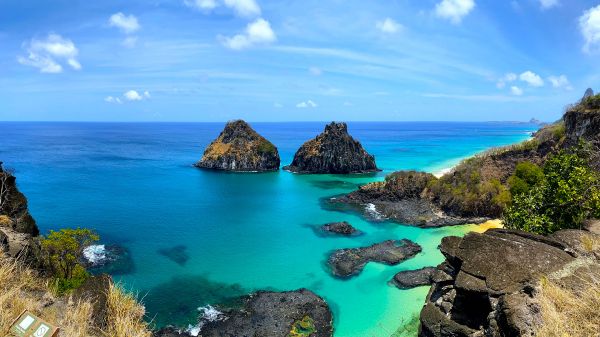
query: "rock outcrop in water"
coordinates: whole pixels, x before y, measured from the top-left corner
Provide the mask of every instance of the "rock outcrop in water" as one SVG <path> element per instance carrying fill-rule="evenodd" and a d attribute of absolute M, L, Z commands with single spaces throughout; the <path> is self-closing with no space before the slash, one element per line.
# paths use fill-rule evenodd
<path fill-rule="evenodd" d="M 420 337 L 515 336 L 533 336 L 536 328 L 541 324 L 540 309 L 536 296 L 542 276 L 558 280 L 563 284 L 577 286 L 588 275 L 600 272 L 600 249 L 590 250 L 584 246 L 584 236 L 594 240 L 600 240 L 600 235 L 580 230 L 561 230 L 547 237 L 515 230 L 500 230 L 488 230 L 484 234 L 474 233 L 467 234 L 464 238 L 454 237 L 445 237 L 440 247 L 446 259 L 432 276 L 434 282 L 420 316 Z"/>
<path fill-rule="evenodd" d="M 366 152 L 360 143 L 352 138 L 348 133 L 346 123 L 338 123 L 332 122 L 326 126 L 324 132 L 319 135 L 315 138 L 303 144 L 296 153 L 291 164 L 283 168 L 292 172 L 303 173 L 326 174 L 338 174 L 361 173 L 378 171 L 374 157 Z"/>
<path fill-rule="evenodd" d="M 342 278 L 347 278 L 359 274 L 368 262 L 377 262 L 389 265 L 395 265 L 400 263 L 413 257 L 422 251 L 422 248 L 417 244 L 409 240 L 404 239 L 402 240 L 390 240 L 367 247 L 362 248 L 342 249 L 334 251 L 328 259 L 328 264 L 334 276 Z"/>
<path fill-rule="evenodd" d="M 200 322 L 200 335 L 204 337 L 327 337 L 333 336 L 333 329 L 332 314 L 326 302 L 311 291 L 304 289 L 295 291 L 283 292 L 273 292 L 261 291 L 244 298 L 242 308 L 223 311 L 219 317 L 205 318 Z M 173 328 L 166 328 L 155 332 L 154 337 L 175 337 L 190 336 L 190 334 Z"/>
<path fill-rule="evenodd" d="M 227 123 L 224 129 L 218 137 L 206 149 L 201 160 L 195 166 L 202 168 L 218 170 L 242 172 L 256 172 L 275 171 L 279 169 L 280 163 L 280 159 L 277 148 L 274 145 L 251 128 L 249 124 L 242 120 L 235 120 Z"/>
<path fill-rule="evenodd" d="M 433 276 L 437 269 L 433 267 L 425 267 L 417 270 L 408 270 L 399 272 L 395 274 L 391 282 L 400 289 L 409 289 L 421 286 L 431 285 L 433 281 Z"/>
<path fill-rule="evenodd" d="M 341 222 L 328 223 L 324 225 L 319 228 L 324 232 L 342 235 L 347 236 L 358 235 L 362 233 L 355 228 L 349 223 L 345 221 Z"/>

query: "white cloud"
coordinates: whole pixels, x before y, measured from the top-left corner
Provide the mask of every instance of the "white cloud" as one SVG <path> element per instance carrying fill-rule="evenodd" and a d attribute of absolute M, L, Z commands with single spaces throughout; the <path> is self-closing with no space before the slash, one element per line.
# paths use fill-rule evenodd
<path fill-rule="evenodd" d="M 437 4 L 435 9 L 435 13 L 438 17 L 450 20 L 452 23 L 457 24 L 461 22 L 463 18 L 467 15 L 474 9 L 475 5 L 475 0 L 443 0 Z"/>
<path fill-rule="evenodd" d="M 544 85 L 544 81 L 543 80 L 540 76 L 536 74 L 531 71 L 527 71 L 522 73 L 519 77 L 520 80 L 527 83 L 529 85 L 533 87 L 540 87 Z"/>
<path fill-rule="evenodd" d="M 23 48 L 27 51 L 28 56 L 18 56 L 17 61 L 21 64 L 38 68 L 43 73 L 61 73 L 63 70 L 61 63 L 65 63 L 75 70 L 80 70 L 82 67 L 77 58 L 78 50 L 72 41 L 57 34 L 49 34 L 47 38 L 42 40 L 34 39 L 23 44 Z"/>
<path fill-rule="evenodd" d="M 239 50 L 248 48 L 258 44 L 267 44 L 276 41 L 276 36 L 271 27 L 269 22 L 261 18 L 260 18 L 247 25 L 245 32 L 242 34 L 238 34 L 232 37 L 222 37 L 222 44 L 226 47 L 235 50 Z"/>
<path fill-rule="evenodd" d="M 107 96 L 104 100 L 105 102 L 117 104 L 121 104 L 122 102 L 120 98 L 111 96 Z"/>
<path fill-rule="evenodd" d="M 393 34 L 398 32 L 403 29 L 403 26 L 392 19 L 391 18 L 387 18 L 385 19 L 376 23 L 376 28 L 380 30 L 380 31 L 384 33 Z"/>
<path fill-rule="evenodd" d="M 130 90 L 126 92 L 125 91 L 124 96 L 125 98 L 130 101 L 140 101 L 144 98 L 136 91 L 134 90 Z"/>
<path fill-rule="evenodd" d="M 206 12 L 212 10 L 221 5 L 222 5 L 233 10 L 237 15 L 247 17 L 259 16 L 261 13 L 261 9 L 255 0 L 184 0 L 184 4 L 189 7 L 201 10 Z"/>
<path fill-rule="evenodd" d="M 521 96 L 523 94 L 523 90 L 520 88 L 516 86 L 512 86 L 511 89 L 511 93 L 516 96 Z"/>
<path fill-rule="evenodd" d="M 124 33 L 129 34 L 136 32 L 140 29 L 140 25 L 137 19 L 134 15 L 126 15 L 121 12 L 112 15 L 109 19 L 109 25 L 112 27 L 116 27 L 123 31 Z"/>
<path fill-rule="evenodd" d="M 310 67 L 309 70 L 310 74 L 312 74 L 314 76 L 318 76 L 322 75 L 322 69 L 321 69 L 317 67 Z"/>
<path fill-rule="evenodd" d="M 568 79 L 565 75 L 562 75 L 558 76 L 552 76 L 548 77 L 548 79 L 554 88 L 562 88 L 568 90 L 573 90 L 573 88 L 570 83 Z"/>
<path fill-rule="evenodd" d="M 282 105 L 284 104 L 278 103 L 277 102 L 273 104 L 273 107 L 279 109 L 283 108 L 284 106 Z"/>
<path fill-rule="evenodd" d="M 311 100 L 307 100 L 309 101 L 304 101 L 297 104 L 296 107 L 299 108 L 316 108 L 318 105 L 314 102 Z"/>
<path fill-rule="evenodd" d="M 195 8 L 202 10 L 210 10 L 216 8 L 218 5 L 216 1 L 214 0 L 184 0 L 184 4 L 190 7 Z"/>
<path fill-rule="evenodd" d="M 539 0 L 540 4 L 542 9 L 549 9 L 557 6 L 560 4 L 559 0 Z"/>
<path fill-rule="evenodd" d="M 517 75 L 514 73 L 507 73 L 500 79 L 498 81 L 496 85 L 499 89 L 501 89 L 505 87 L 506 83 L 509 83 L 514 81 L 517 80 Z"/>
<path fill-rule="evenodd" d="M 600 4 L 598 6 L 591 8 L 585 12 L 579 19 L 579 24 L 580 30 L 585 40 L 585 44 L 583 48 L 584 52 L 591 52 L 600 42 Z"/>

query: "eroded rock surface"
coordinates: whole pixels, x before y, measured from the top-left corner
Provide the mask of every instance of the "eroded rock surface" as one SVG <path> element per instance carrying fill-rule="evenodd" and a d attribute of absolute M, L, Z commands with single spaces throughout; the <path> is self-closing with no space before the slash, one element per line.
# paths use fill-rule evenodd
<path fill-rule="evenodd" d="M 335 222 L 326 224 L 320 227 L 321 230 L 325 232 L 342 235 L 347 236 L 357 235 L 361 233 L 349 223 L 345 221 L 341 222 Z"/>
<path fill-rule="evenodd" d="M 580 244 L 582 237 L 596 234 L 578 230 L 560 231 L 551 236 L 547 237 L 514 230 L 494 229 L 481 234 L 472 232 L 463 238 L 449 237 L 443 239 L 440 248 L 446 259 L 431 277 L 434 282 L 420 316 L 421 325 L 419 333 L 420 337 L 463 336 L 531 336 L 541 321 L 536 295 L 542 275 L 565 279 L 581 273 L 581 268 L 598 267 L 598 261 L 593 252 L 587 251 Z"/>
<path fill-rule="evenodd" d="M 334 251 L 328 259 L 328 263 L 334 276 L 345 278 L 354 276 L 360 273 L 368 262 L 377 262 L 389 265 L 395 265 L 413 257 L 423 250 L 418 244 L 406 239 L 402 240 L 390 240 L 367 247 L 360 248 L 342 249 Z"/>
<path fill-rule="evenodd" d="M 274 145 L 251 128 L 249 124 L 242 120 L 235 120 L 227 123 L 224 129 L 215 141 L 212 142 L 206 149 L 201 160 L 194 165 L 200 168 L 229 171 L 246 172 L 256 172 L 275 171 L 279 169 L 280 163 L 280 159 L 277 148 Z"/>
<path fill-rule="evenodd" d="M 296 153 L 291 164 L 283 168 L 287 170 L 298 173 L 337 174 L 362 173 L 378 171 L 374 157 L 365 151 L 361 144 L 350 136 L 348 132 L 346 123 L 338 123 L 332 122 L 326 126 L 324 132 L 319 135 L 315 138 L 304 143 Z"/>
<path fill-rule="evenodd" d="M 414 288 L 420 286 L 424 286 L 431 285 L 433 281 L 433 275 L 437 269 L 433 267 L 427 267 L 416 270 L 408 270 L 399 272 L 395 274 L 392 280 L 392 284 L 401 289 L 409 289 Z"/>

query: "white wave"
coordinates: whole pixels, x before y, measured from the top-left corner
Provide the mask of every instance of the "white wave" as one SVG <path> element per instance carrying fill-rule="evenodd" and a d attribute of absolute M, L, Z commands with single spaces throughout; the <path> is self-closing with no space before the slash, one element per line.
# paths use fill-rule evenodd
<path fill-rule="evenodd" d="M 105 260 L 106 258 L 106 250 L 105 245 L 91 245 L 83 249 L 83 255 L 86 260 L 93 264 L 96 264 L 101 262 Z"/>
<path fill-rule="evenodd" d="M 381 220 L 384 218 L 382 214 L 378 212 L 375 205 L 371 203 L 369 203 L 365 205 L 365 211 L 373 218 L 377 220 Z"/>
<path fill-rule="evenodd" d="M 184 331 L 188 334 L 195 337 L 199 336 L 203 324 L 201 323 L 200 323 L 199 324 L 195 326 L 191 325 L 188 325 L 188 328 Z"/>
<path fill-rule="evenodd" d="M 210 305 L 208 305 L 204 307 L 199 307 L 198 310 L 201 314 L 200 318 L 204 320 L 213 322 L 214 321 L 219 321 L 224 319 L 225 315 Z"/>

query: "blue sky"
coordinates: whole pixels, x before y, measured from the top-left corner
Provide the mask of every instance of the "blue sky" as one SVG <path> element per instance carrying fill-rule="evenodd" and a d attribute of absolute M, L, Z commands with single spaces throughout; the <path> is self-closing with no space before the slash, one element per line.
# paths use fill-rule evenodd
<path fill-rule="evenodd" d="M 532 117 L 550 121 L 559 118 L 565 105 L 580 98 L 587 87 L 600 88 L 600 1 L 568 0 L 404 0 L 343 1 L 339 0 L 104 0 L 100 1 L 78 0 L 0 0 L 0 120 L 101 121 L 222 121 L 239 118 L 255 121 L 323 121 L 328 120 L 365 121 L 448 121 L 527 120 Z"/>

